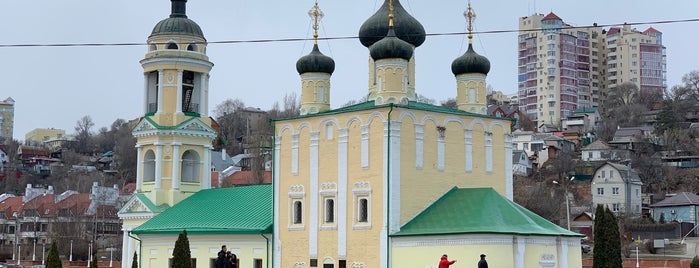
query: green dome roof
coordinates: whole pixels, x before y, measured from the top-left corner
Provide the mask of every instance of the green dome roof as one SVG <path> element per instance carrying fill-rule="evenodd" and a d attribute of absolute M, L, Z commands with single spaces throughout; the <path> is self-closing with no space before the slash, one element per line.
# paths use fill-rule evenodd
<path fill-rule="evenodd" d="M 476 53 L 473 49 L 472 44 L 469 44 L 468 49 L 465 54 L 457 58 L 453 61 L 451 66 L 453 74 L 456 75 L 470 73 L 479 73 L 487 75 L 490 69 L 490 62 L 487 58 Z"/>
<path fill-rule="evenodd" d="M 380 40 L 372 44 L 369 48 L 371 57 L 375 60 L 395 58 L 401 58 L 409 61 L 413 54 L 413 48 L 411 44 L 396 37 L 393 27 L 389 27 L 387 36 Z"/>
<path fill-rule="evenodd" d="M 189 35 L 204 38 L 203 32 L 198 24 L 192 20 L 187 18 L 186 13 L 186 4 L 187 0 L 171 0 L 172 4 L 172 11 L 169 17 L 157 23 L 152 31 L 151 36 L 162 35 Z"/>
<path fill-rule="evenodd" d="M 317 44 L 314 44 L 313 50 L 309 54 L 302 57 L 298 60 L 296 64 L 296 68 L 299 74 L 311 72 L 316 72 L 332 74 L 335 68 L 335 63 L 332 58 L 321 53 L 319 49 Z"/>
<path fill-rule="evenodd" d="M 420 46 L 425 41 L 426 35 L 425 30 L 419 21 L 410 15 L 402 6 L 398 0 L 393 0 L 394 12 L 394 25 L 396 36 L 401 39 L 411 44 L 416 47 Z M 361 26 L 359 32 L 359 38 L 361 43 L 367 48 L 387 36 L 388 28 L 389 1 L 386 0 L 376 13 L 366 20 Z"/>

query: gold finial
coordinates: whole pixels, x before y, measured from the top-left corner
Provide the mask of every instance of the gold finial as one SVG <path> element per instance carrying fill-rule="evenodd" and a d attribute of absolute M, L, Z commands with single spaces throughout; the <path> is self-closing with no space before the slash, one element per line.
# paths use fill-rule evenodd
<path fill-rule="evenodd" d="M 472 32 L 473 30 L 473 21 L 475 20 L 476 16 L 476 15 L 471 6 L 471 1 L 469 0 L 468 3 L 468 7 L 466 12 L 464 12 L 464 16 L 467 19 L 468 23 L 467 27 L 468 33 L 469 44 L 472 44 L 472 40 L 473 36 Z"/>
<path fill-rule="evenodd" d="M 324 13 L 319 8 L 317 0 L 316 0 L 314 5 L 312 9 L 308 11 L 308 15 L 313 19 L 313 23 L 314 35 L 313 33 L 314 40 L 314 44 L 317 44 L 318 34 L 319 24 L 319 20 L 323 18 L 324 17 Z"/>
<path fill-rule="evenodd" d="M 389 0 L 389 27 L 392 27 L 393 25 L 393 20 L 394 16 L 393 11 L 394 11 L 393 0 Z"/>

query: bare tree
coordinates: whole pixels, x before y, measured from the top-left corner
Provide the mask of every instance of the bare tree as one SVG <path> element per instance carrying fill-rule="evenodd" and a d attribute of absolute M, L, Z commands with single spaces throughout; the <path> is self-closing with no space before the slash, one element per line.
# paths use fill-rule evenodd
<path fill-rule="evenodd" d="M 447 98 L 449 99 L 440 102 L 440 105 L 444 107 L 447 107 L 453 109 L 458 109 L 457 103 L 455 98 Z"/>
<path fill-rule="evenodd" d="M 89 115 L 86 115 L 76 122 L 75 131 L 76 131 L 75 140 L 69 147 L 79 153 L 84 154 L 88 154 L 93 153 L 93 142 L 92 129 L 95 125 L 93 121 Z"/>

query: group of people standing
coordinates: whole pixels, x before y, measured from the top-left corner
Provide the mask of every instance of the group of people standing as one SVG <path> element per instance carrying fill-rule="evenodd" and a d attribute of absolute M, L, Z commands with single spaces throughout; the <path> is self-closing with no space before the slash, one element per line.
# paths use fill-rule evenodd
<path fill-rule="evenodd" d="M 448 267 L 453 264 L 457 261 L 455 260 L 449 261 L 448 258 L 447 254 L 443 254 L 440 260 L 438 268 L 450 268 Z M 485 259 L 486 255 L 481 253 L 480 258 L 480 259 L 477 265 L 478 268 L 488 268 L 488 264 L 486 260 Z"/>
<path fill-rule="evenodd" d="M 236 254 L 234 254 L 227 250 L 227 249 L 226 245 L 222 245 L 221 249 L 222 250 L 218 252 L 217 258 L 215 261 L 215 267 L 218 268 L 237 268 L 238 260 Z"/>

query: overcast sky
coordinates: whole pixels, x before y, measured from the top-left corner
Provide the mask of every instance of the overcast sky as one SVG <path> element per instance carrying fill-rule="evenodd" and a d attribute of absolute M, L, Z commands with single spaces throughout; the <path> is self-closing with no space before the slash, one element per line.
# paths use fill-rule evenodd
<path fill-rule="evenodd" d="M 95 123 L 95 131 L 101 127 L 108 127 L 118 118 L 129 120 L 142 116 L 143 80 L 142 69 L 139 63 L 148 49 L 144 46 L 84 46 L 78 47 L 0 47 L 0 101 L 10 96 L 15 100 L 14 139 L 23 140 L 26 133 L 35 128 L 61 128 L 71 135 L 78 119 L 89 114 Z M 156 23 L 170 15 L 170 0 L 85 0 L 81 1 L 29 0 L 0 1 L 0 45 L 74 43 L 144 43 Z M 300 79 L 295 69 L 296 59 L 311 52 L 311 41 L 289 42 L 210 44 L 206 52 L 214 64 L 210 82 L 210 110 L 228 98 L 240 98 L 246 105 L 266 110 L 288 93 L 300 93 Z M 477 15 L 475 31 L 517 30 L 519 17 L 553 11 L 567 23 L 577 26 L 676 20 L 699 19 L 699 0 L 652 1 L 648 0 L 601 0 L 579 1 L 545 0 L 473 0 L 472 4 Z M 308 0 L 234 1 L 230 0 L 188 0 L 187 15 L 199 24 L 209 42 L 239 40 L 310 38 L 312 33 L 308 11 L 315 2 Z M 463 35 L 428 36 L 426 42 L 416 49 L 416 89 L 419 94 L 440 101 L 455 96 L 455 79 L 450 70 L 451 61 L 465 52 L 466 40 Z M 331 79 L 331 107 L 335 108 L 351 99 L 359 99 L 367 93 L 367 70 L 368 50 L 355 39 L 320 41 L 321 52 L 335 59 L 336 69 Z M 696 47 L 699 36 L 699 22 L 635 25 L 639 31 L 651 26 L 663 32 L 663 40 L 667 50 L 668 86 L 680 84 L 682 75 L 699 68 L 699 51 Z M 517 33 L 479 34 L 474 39 L 475 51 L 489 58 L 492 67 L 486 82 L 504 93 L 516 93 Z M 318 0 L 325 17 L 321 22 L 320 37 L 356 37 L 360 25 L 382 5 L 383 0 Z M 402 5 L 422 23 L 428 34 L 458 33 L 466 30 L 464 15 L 467 0 L 401 0 Z"/>

